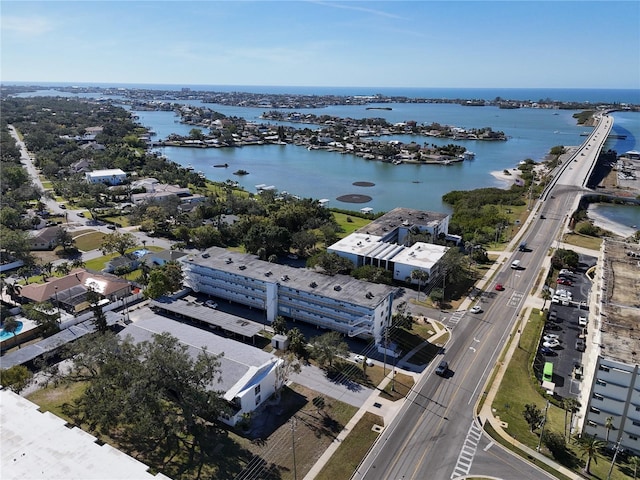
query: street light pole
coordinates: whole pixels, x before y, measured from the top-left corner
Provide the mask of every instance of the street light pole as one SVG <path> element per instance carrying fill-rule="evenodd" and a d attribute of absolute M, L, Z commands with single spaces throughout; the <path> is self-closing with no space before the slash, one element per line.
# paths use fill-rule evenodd
<path fill-rule="evenodd" d="M 60 308 L 58 298 L 58 286 L 55 286 L 55 296 L 57 311 L 58 317 L 58 321 L 59 325 L 61 323 L 61 319 Z"/>
<path fill-rule="evenodd" d="M 541 444 L 544 433 L 544 428 L 546 423 L 548 407 L 549 407 L 549 400 L 547 400 L 546 406 L 545 408 L 541 431 L 539 441 L 536 450 L 538 452 L 540 452 Z"/>

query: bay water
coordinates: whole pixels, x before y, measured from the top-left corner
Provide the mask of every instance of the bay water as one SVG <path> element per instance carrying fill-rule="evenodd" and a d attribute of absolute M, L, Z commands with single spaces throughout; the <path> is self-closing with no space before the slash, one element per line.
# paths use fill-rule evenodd
<path fill-rule="evenodd" d="M 185 166 L 190 166 L 214 181 L 236 180 L 246 191 L 255 192 L 258 184 L 274 185 L 278 190 L 305 197 L 330 200 L 329 206 L 354 210 L 369 206 L 375 211 L 387 211 L 397 206 L 439 211 L 450 211 L 450 207 L 442 202 L 442 195 L 452 190 L 468 190 L 484 187 L 508 187 L 507 183 L 494 177 L 491 172 L 514 168 L 521 161 L 529 158 L 541 162 L 555 145 L 573 146 L 581 144 L 590 128 L 578 126 L 572 115 L 578 111 L 531 109 L 502 110 L 496 107 L 474 107 L 448 103 L 386 103 L 377 106 L 391 107 L 393 110 L 366 110 L 366 106 L 331 106 L 320 109 L 299 109 L 301 113 L 322 114 L 355 118 L 381 117 L 392 123 L 414 120 L 420 123 L 436 122 L 466 128 L 488 127 L 506 132 L 507 142 L 465 141 L 405 135 L 372 139 L 383 141 L 393 140 L 441 145 L 451 143 L 460 144 L 476 154 L 476 159 L 448 165 L 395 165 L 367 160 L 350 155 L 286 145 L 270 145 L 212 149 L 166 147 L 157 149 L 169 159 Z M 500 95 L 503 99 L 535 100 L 550 99 L 562 101 L 640 103 L 639 93 L 634 90 L 568 89 L 431 89 L 275 87 L 235 86 L 189 86 L 194 90 L 270 93 L 356 95 L 401 95 L 417 98 L 477 98 L 492 99 Z M 610 138 L 604 146 L 619 153 L 640 149 L 640 113 L 620 111 L 613 113 L 614 125 L 612 133 L 626 138 Z M 156 111 L 135 111 L 140 123 L 156 132 L 156 139 L 163 139 L 172 133 L 188 135 L 193 126 L 181 124 L 174 112 Z M 175 102 L 207 107 L 229 116 L 243 117 L 250 121 L 319 129 L 317 125 L 289 124 L 285 122 L 263 122 L 260 117 L 264 109 L 205 104 L 197 100 Z M 595 216 L 626 226 L 637 225 L 636 215 L 640 215 L 640 207 L 612 206 L 597 206 Z M 370 202 L 359 204 L 341 203 L 336 197 L 355 192 L 372 197 Z M 50 95 L 77 96 L 69 92 L 58 92 L 53 84 L 49 89 L 22 94 L 18 96 Z M 124 88 L 137 88 L 178 90 L 184 86 L 143 85 L 117 85 Z M 372 182 L 374 187 L 354 186 L 353 182 Z M 250 175 L 240 176 L 232 174 L 239 169 L 247 170 Z M 79 97 L 91 97 L 90 93 L 78 93 Z M 226 163 L 228 168 L 214 167 Z"/>

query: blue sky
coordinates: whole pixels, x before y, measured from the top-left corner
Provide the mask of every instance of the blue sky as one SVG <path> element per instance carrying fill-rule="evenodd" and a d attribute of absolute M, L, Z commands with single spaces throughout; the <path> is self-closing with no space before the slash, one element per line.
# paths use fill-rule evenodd
<path fill-rule="evenodd" d="M 13 81 L 235 85 L 426 87 L 569 88 L 640 88 L 640 2 L 636 1 L 444 1 L 191 1 L 48 1 L 42 2 L 2 0 L 0 6 L 1 28 L 1 82 Z"/>

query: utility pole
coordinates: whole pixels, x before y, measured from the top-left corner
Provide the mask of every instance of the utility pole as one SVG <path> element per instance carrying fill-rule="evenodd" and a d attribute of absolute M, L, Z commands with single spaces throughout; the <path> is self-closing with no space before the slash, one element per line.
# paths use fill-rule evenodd
<path fill-rule="evenodd" d="M 544 428 L 546 423 L 548 407 L 549 407 L 549 400 L 547 400 L 547 401 L 544 413 L 544 417 L 542 423 L 541 431 L 539 441 L 536 450 L 538 452 L 540 452 L 541 444 L 544 432 Z"/>
<path fill-rule="evenodd" d="M 616 459 L 619 449 L 620 443 L 620 439 L 616 444 L 615 450 L 611 464 L 608 472 L 607 479 L 608 480 L 612 479 L 611 478 L 612 472 Z"/>
<path fill-rule="evenodd" d="M 58 286 L 55 286 L 55 297 L 57 310 L 58 318 L 58 323 L 61 324 L 61 319 L 60 308 L 58 298 Z"/>
<path fill-rule="evenodd" d="M 291 436 L 292 444 L 293 462 L 293 466 L 294 480 L 297 480 L 297 468 L 296 464 L 295 445 L 295 415 L 291 420 Z"/>

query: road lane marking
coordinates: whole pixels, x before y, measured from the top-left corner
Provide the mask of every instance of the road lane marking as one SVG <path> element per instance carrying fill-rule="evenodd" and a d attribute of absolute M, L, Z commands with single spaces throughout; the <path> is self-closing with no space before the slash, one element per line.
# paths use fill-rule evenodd
<path fill-rule="evenodd" d="M 450 477 L 451 479 L 468 475 L 474 459 L 478 444 L 482 436 L 482 427 L 478 426 L 474 418 L 473 419 L 462 447 L 456 462 L 456 464 Z"/>
<path fill-rule="evenodd" d="M 489 450 L 494 444 L 494 442 L 492 441 L 482 450 L 485 452 Z"/>

